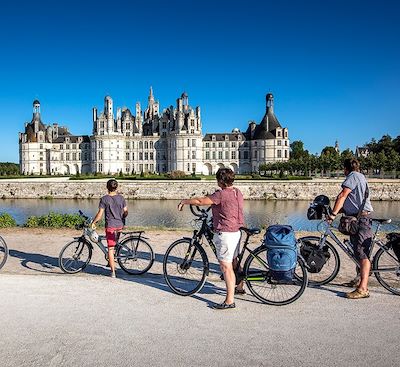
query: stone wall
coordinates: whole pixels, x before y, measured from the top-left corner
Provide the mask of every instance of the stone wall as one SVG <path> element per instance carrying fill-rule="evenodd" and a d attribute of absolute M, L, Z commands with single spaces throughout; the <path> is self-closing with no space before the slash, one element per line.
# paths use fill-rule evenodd
<path fill-rule="evenodd" d="M 105 185 L 106 181 L 102 180 L 90 181 L 75 181 L 44 179 L 32 179 L 30 180 L 14 180 L 0 181 L 0 197 L 4 199 L 53 198 L 85 198 L 98 198 L 106 193 Z M 336 196 L 340 189 L 341 180 L 314 180 L 312 181 L 239 181 L 234 184 L 243 192 L 245 199 L 264 200 L 311 200 L 319 194 L 324 194 L 332 198 Z M 120 180 L 120 191 L 127 199 L 172 199 L 176 200 L 194 196 L 201 196 L 213 192 L 217 187 L 214 181 L 126 181 Z M 370 180 L 369 184 L 372 200 L 383 200 L 387 201 L 400 200 L 400 180 Z"/>

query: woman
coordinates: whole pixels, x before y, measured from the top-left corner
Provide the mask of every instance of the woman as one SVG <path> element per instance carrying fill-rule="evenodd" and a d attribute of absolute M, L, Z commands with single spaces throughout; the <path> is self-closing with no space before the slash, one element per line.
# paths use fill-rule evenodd
<path fill-rule="evenodd" d="M 239 189 L 233 187 L 234 178 L 235 174 L 230 168 L 222 168 L 217 171 L 216 176 L 218 185 L 221 189 L 208 196 L 200 198 L 184 199 L 178 204 L 178 209 L 181 211 L 184 205 L 197 205 L 212 206 L 214 238 L 214 242 L 217 252 L 217 256 L 226 285 L 227 291 L 225 301 L 212 307 L 215 309 L 230 309 L 235 308 L 234 298 L 236 281 L 233 266 L 233 262 L 238 255 L 239 251 L 241 233 L 240 228 L 243 224 L 243 196 Z M 243 282 L 241 282 L 236 289 L 236 293 L 244 293 Z"/>

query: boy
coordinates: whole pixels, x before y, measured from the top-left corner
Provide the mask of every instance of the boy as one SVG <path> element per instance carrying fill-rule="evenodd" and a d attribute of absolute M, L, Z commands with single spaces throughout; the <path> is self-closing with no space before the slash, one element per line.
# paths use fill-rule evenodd
<path fill-rule="evenodd" d="M 105 212 L 105 230 L 108 249 L 108 258 L 111 269 L 111 277 L 115 278 L 114 248 L 118 237 L 118 232 L 121 231 L 125 223 L 125 219 L 128 215 L 128 211 L 126 201 L 123 196 L 117 193 L 118 182 L 114 179 L 110 179 L 107 183 L 108 194 L 102 197 L 99 204 L 99 209 L 92 223 L 92 228 L 95 229 L 95 225 L 102 217 Z"/>

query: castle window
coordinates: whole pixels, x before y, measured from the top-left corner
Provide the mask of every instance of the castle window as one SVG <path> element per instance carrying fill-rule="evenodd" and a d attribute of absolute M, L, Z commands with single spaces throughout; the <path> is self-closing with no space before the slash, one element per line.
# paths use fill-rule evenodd
<path fill-rule="evenodd" d="M 284 154 L 285 158 L 288 158 L 288 151 L 286 150 L 285 149 Z"/>
<path fill-rule="evenodd" d="M 196 159 L 196 151 L 192 151 L 192 159 Z"/>
<path fill-rule="evenodd" d="M 214 148 L 216 147 L 216 143 L 214 141 L 212 144 L 213 149 Z"/>
<path fill-rule="evenodd" d="M 126 160 L 129 161 L 130 157 L 129 151 L 127 154 L 126 152 Z"/>
<path fill-rule="evenodd" d="M 154 160 L 154 153 L 152 152 L 150 152 L 150 160 Z"/>
<path fill-rule="evenodd" d="M 77 157 L 76 153 L 73 153 L 72 156 L 72 160 L 74 160 L 74 162 L 77 158 Z"/>
<path fill-rule="evenodd" d="M 218 153 L 218 159 L 221 160 L 222 160 L 222 153 L 224 152 L 220 151 Z"/>
<path fill-rule="evenodd" d="M 135 158 L 135 154 L 136 153 L 132 152 L 132 160 L 136 159 Z"/>
<path fill-rule="evenodd" d="M 219 142 L 218 145 L 219 148 L 222 148 L 223 147 L 223 143 L 221 142 Z"/>
<path fill-rule="evenodd" d="M 40 144 L 40 149 L 43 149 L 43 144 Z"/>
<path fill-rule="evenodd" d="M 232 151 L 231 154 L 231 159 L 236 159 L 236 151 Z"/>
<path fill-rule="evenodd" d="M 281 131 L 277 131 L 278 138 L 279 137 L 281 137 Z"/>
<path fill-rule="evenodd" d="M 187 159 L 190 159 L 190 151 L 187 151 Z"/>
<path fill-rule="evenodd" d="M 226 134 L 224 138 L 226 139 L 224 140 L 229 140 L 229 136 L 227 135 Z"/>
<path fill-rule="evenodd" d="M 153 141 L 150 141 L 150 149 L 153 149 L 154 148 L 154 144 Z"/>
<path fill-rule="evenodd" d="M 70 153 L 66 153 L 66 159 L 67 161 L 70 160 Z"/>
<path fill-rule="evenodd" d="M 205 145 L 206 148 L 209 148 L 210 147 L 210 143 L 208 142 L 206 142 Z"/>
<path fill-rule="evenodd" d="M 192 172 L 196 172 L 196 163 L 192 163 Z"/>
<path fill-rule="evenodd" d="M 72 149 L 76 149 L 76 144 L 72 144 Z"/>
<path fill-rule="evenodd" d="M 285 141 L 285 146 L 287 146 L 287 142 L 288 143 L 286 139 Z"/>
<path fill-rule="evenodd" d="M 214 150 L 212 153 L 212 159 L 215 160 L 216 158 L 216 153 Z"/>
<path fill-rule="evenodd" d="M 229 151 L 225 151 L 225 159 L 228 160 L 229 158 Z"/>
<path fill-rule="evenodd" d="M 205 159 L 208 160 L 210 159 L 210 153 L 211 152 L 207 151 L 205 153 Z"/>
<path fill-rule="evenodd" d="M 235 148 L 236 146 L 236 142 L 232 142 L 231 145 L 232 148 Z"/>
<path fill-rule="evenodd" d="M 278 158 L 282 158 L 282 151 L 281 150 L 277 150 L 277 156 Z"/>
<path fill-rule="evenodd" d="M 143 159 L 148 160 L 148 152 L 145 152 L 145 158 Z"/>
<path fill-rule="evenodd" d="M 130 142 L 126 142 L 126 149 L 130 149 Z"/>
<path fill-rule="evenodd" d="M 190 147 L 190 139 L 187 139 L 187 147 Z"/>
<path fill-rule="evenodd" d="M 70 145 L 68 144 L 66 144 L 66 149 L 69 150 L 70 149 Z"/>
<path fill-rule="evenodd" d="M 145 141 L 144 144 L 144 148 L 147 149 L 149 148 L 148 143 L 148 141 Z"/>
<path fill-rule="evenodd" d="M 192 147 L 196 147 L 196 139 L 192 139 Z"/>
<path fill-rule="evenodd" d="M 254 151 L 254 154 L 253 156 L 256 160 L 257 158 L 257 151 Z"/>
<path fill-rule="evenodd" d="M 143 149 L 143 143 L 141 140 L 139 143 L 139 149 Z"/>
<path fill-rule="evenodd" d="M 280 140 L 278 140 L 277 143 L 278 146 L 281 146 L 282 145 L 282 141 Z"/>
<path fill-rule="evenodd" d="M 167 123 L 164 121 L 163 120 L 162 127 L 164 129 L 168 128 L 167 127 Z"/>
<path fill-rule="evenodd" d="M 216 136 L 214 135 L 212 135 L 212 140 L 215 141 L 216 140 Z"/>

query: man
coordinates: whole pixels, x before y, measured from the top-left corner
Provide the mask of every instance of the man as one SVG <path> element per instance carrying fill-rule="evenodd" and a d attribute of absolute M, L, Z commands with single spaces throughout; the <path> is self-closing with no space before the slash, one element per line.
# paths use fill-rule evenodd
<path fill-rule="evenodd" d="M 350 236 L 350 241 L 353 247 L 354 253 L 360 265 L 360 280 L 356 289 L 352 292 L 346 293 L 346 297 L 350 299 L 357 299 L 369 297 L 368 284 L 368 280 L 371 264 L 369 259 L 370 249 L 372 241 L 372 221 L 369 214 L 373 211 L 369 196 L 365 200 L 365 194 L 368 187 L 365 176 L 359 172 L 360 170 L 359 162 L 355 159 L 346 159 L 344 162 L 344 171 L 346 178 L 342 184 L 342 190 L 337 197 L 332 212 L 328 217 L 329 222 L 333 221 L 339 212 L 343 212 L 348 216 L 358 217 L 360 209 L 362 208 L 358 222 L 359 228 L 356 234 Z"/>

